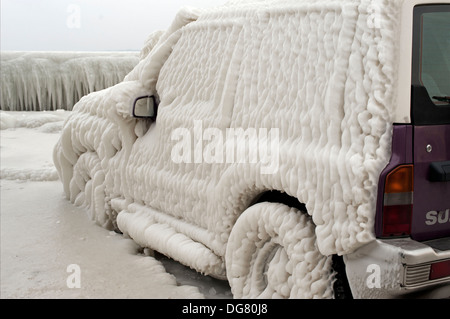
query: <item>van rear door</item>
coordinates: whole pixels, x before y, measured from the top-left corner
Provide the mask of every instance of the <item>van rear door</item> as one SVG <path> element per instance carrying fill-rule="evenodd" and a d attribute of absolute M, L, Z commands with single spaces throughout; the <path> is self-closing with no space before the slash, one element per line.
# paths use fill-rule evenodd
<path fill-rule="evenodd" d="M 413 129 L 414 186 L 413 197 L 413 210 L 411 230 L 411 238 L 420 241 L 434 239 L 450 236 L 450 4 L 442 5 L 424 5 L 416 6 L 414 10 L 413 49 L 412 100 L 411 114 Z"/>

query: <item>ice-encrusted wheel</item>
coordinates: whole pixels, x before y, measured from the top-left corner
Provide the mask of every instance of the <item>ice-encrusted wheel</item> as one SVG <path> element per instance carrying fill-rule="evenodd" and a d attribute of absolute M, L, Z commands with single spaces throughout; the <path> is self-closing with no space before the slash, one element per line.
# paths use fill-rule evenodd
<path fill-rule="evenodd" d="M 230 235 L 225 258 L 226 262 L 227 276 L 235 298 L 333 298 L 333 285 L 335 274 L 332 268 L 332 258 L 322 255 L 318 250 L 314 231 L 315 227 L 309 216 L 305 213 L 282 204 L 263 202 L 250 207 L 239 217 Z"/>

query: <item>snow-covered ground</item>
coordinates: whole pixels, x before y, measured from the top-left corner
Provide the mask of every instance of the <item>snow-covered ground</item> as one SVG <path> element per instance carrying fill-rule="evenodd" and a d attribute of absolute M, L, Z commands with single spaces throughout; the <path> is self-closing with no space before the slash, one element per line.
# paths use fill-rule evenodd
<path fill-rule="evenodd" d="M 89 220 L 85 210 L 74 206 L 66 199 L 52 160 L 52 152 L 64 120 L 71 113 L 67 111 L 41 112 L 0 112 L 1 123 L 0 138 L 0 153 L 1 251 L 1 298 L 119 298 L 200 299 L 204 298 L 225 299 L 232 298 L 228 283 L 204 276 L 165 257 L 147 250 L 143 251 L 131 240 L 98 226 Z"/>

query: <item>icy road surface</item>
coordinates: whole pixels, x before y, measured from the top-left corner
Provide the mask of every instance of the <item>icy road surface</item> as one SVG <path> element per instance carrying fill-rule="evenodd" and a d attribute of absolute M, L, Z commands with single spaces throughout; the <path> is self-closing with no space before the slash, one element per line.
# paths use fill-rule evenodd
<path fill-rule="evenodd" d="M 142 298 L 190 298 L 232 298 L 228 283 L 203 276 L 163 256 L 157 254 L 152 258 L 153 252 L 143 251 L 131 240 L 94 224 L 88 218 L 84 209 L 76 207 L 66 200 L 62 187 L 52 161 L 52 149 L 58 138 L 63 121 L 70 112 L 0 112 L 1 124 L 0 138 L 1 170 L 0 190 L 1 238 L 1 298 Z"/>

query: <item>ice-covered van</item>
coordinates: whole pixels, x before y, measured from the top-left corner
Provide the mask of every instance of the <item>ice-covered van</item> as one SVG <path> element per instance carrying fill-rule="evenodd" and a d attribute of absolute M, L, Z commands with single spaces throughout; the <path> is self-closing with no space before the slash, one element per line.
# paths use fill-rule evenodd
<path fill-rule="evenodd" d="M 54 151 L 54 159 L 67 196 L 74 204 L 86 206 L 92 218 L 105 227 L 119 231 L 140 245 L 160 252 L 202 273 L 229 281 L 235 298 L 381 298 L 414 297 L 447 298 L 450 291 L 450 2 L 429 0 L 246 0 L 232 1 L 221 7 L 207 10 L 181 9 L 168 31 L 152 33 L 142 52 L 140 62 L 120 84 L 84 97 L 78 102 L 66 123 Z"/>

